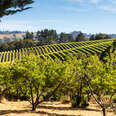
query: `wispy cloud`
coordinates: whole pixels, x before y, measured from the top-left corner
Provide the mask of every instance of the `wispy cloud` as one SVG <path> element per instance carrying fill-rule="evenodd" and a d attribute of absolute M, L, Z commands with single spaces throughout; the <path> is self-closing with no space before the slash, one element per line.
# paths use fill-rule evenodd
<path fill-rule="evenodd" d="M 83 2 L 85 0 L 68 0 L 66 1 L 75 2 Z"/>
<path fill-rule="evenodd" d="M 47 28 L 51 28 L 51 29 L 55 28 L 54 24 L 59 25 L 64 23 L 64 21 L 60 19 L 56 19 L 56 20 L 51 19 L 47 20 L 48 19 L 44 20 L 45 19 L 41 20 L 36 20 L 32 21 L 22 20 L 7 20 L 0 22 L 0 30 L 4 31 L 5 30 L 10 30 L 8 31 L 16 30 L 20 30 L 25 31 L 29 30 L 33 31 L 37 31 L 41 29 Z"/>
<path fill-rule="evenodd" d="M 98 8 L 106 12 L 115 13 L 116 13 L 116 0 L 104 0 L 104 2 L 98 6 Z"/>
<path fill-rule="evenodd" d="M 106 5 L 102 5 L 100 6 L 99 7 L 99 8 L 105 11 L 109 12 L 116 13 L 116 8 L 112 6 Z"/>
<path fill-rule="evenodd" d="M 90 9 L 85 8 L 87 9 L 83 8 L 72 7 L 68 7 L 64 6 L 63 8 L 62 6 L 62 9 L 73 12 L 86 12 Z"/>
<path fill-rule="evenodd" d="M 71 7 L 66 9 L 69 10 L 78 12 L 82 11 L 80 12 L 87 11 L 82 9 L 92 9 L 96 10 L 94 9 L 98 10 L 98 9 L 103 11 L 112 13 L 116 13 L 116 6 L 115 8 L 116 4 L 116 0 L 66 0 L 72 2 L 77 2 L 81 4 L 83 8 L 78 9 L 74 7 L 75 8 Z M 94 5 L 91 5 L 92 4 Z"/>
<path fill-rule="evenodd" d="M 90 11 L 94 8 L 97 8 L 99 2 L 103 1 L 101 0 L 64 0 L 75 4 L 72 5 L 66 6 L 61 7 L 65 10 L 75 12 L 86 12 Z M 93 5 L 92 6 L 92 4 L 93 4 Z M 94 6 L 95 4 L 95 7 Z"/>
<path fill-rule="evenodd" d="M 103 0 L 90 0 L 90 2 L 96 4 L 102 1 Z"/>
<path fill-rule="evenodd" d="M 87 3 L 91 3 L 96 4 L 100 2 L 101 1 L 103 0 L 68 0 L 66 1 L 74 2 Z"/>

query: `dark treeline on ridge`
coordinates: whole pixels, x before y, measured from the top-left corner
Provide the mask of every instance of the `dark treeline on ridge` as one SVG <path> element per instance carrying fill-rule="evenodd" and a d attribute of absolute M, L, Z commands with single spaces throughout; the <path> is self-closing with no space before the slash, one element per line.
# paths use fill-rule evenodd
<path fill-rule="evenodd" d="M 0 52 L 6 51 L 19 49 L 24 48 L 32 47 L 37 46 L 37 43 L 32 40 L 27 39 L 27 40 L 13 41 L 14 42 L 5 43 L 0 45 Z"/>
<path fill-rule="evenodd" d="M 85 33 L 79 32 L 81 31 L 74 33 L 76 34 L 72 33 L 66 33 L 62 32 L 59 34 L 55 31 L 57 30 L 50 29 L 52 30 L 45 29 L 43 30 L 35 32 L 37 33 L 26 31 L 28 32 L 22 32 L 26 34 L 25 35 L 22 40 L 18 40 L 15 38 L 15 41 L 13 41 L 5 43 L 0 44 L 0 52 L 5 51 L 14 50 L 22 48 L 26 48 L 31 47 L 43 45 L 56 44 L 61 43 L 72 42 L 76 42 L 96 40 L 107 39 L 112 38 L 109 35 L 100 33 L 101 34 L 91 35 L 90 34 L 89 39 Z M 13 34 L 19 32 L 17 33 L 21 33 L 21 31 L 14 31 L 12 32 L 7 31 L 3 32 L 3 34 L 7 33 L 8 34 Z M 15 37 L 17 36 L 13 36 Z"/>

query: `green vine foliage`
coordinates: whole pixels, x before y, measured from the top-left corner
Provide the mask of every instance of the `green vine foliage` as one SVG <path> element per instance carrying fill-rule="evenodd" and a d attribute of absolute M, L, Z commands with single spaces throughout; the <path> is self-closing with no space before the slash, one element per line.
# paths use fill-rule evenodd
<path fill-rule="evenodd" d="M 72 54 L 65 58 L 65 62 L 58 59 L 55 60 L 51 59 L 42 59 L 38 56 L 33 55 L 25 57 L 19 60 L 15 60 L 14 62 L 8 63 L 0 63 L 0 95 L 15 95 L 16 99 L 20 99 L 24 98 L 29 101 L 32 105 L 32 110 L 35 110 L 38 104 L 42 103 L 44 101 L 48 101 L 52 97 L 62 98 L 64 96 L 69 96 L 73 107 L 85 107 L 89 105 L 89 101 L 91 97 L 90 91 L 87 81 L 88 83 L 88 80 L 91 85 L 93 91 L 98 100 L 102 100 L 105 96 L 109 96 L 116 92 L 116 76 L 115 78 L 116 72 L 116 51 L 112 52 L 110 52 L 110 58 L 108 54 L 105 58 L 107 62 L 105 63 L 101 61 L 97 55 L 92 55 L 88 56 L 84 54 L 80 54 L 77 56 L 73 56 Z"/>

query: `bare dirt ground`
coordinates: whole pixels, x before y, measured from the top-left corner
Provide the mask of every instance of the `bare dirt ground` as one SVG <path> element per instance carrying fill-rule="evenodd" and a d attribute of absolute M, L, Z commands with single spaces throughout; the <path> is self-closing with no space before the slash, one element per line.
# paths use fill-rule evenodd
<path fill-rule="evenodd" d="M 77 108 L 78 109 L 71 108 L 71 105 L 69 104 L 62 104 L 59 102 L 45 102 L 39 106 L 38 107 L 36 111 L 34 112 L 31 111 L 31 106 L 28 102 L 22 101 L 24 102 L 8 102 L 0 103 L 0 116 L 102 116 L 102 113 L 100 109 L 96 106 L 90 105 L 92 106 L 85 109 Z M 108 111 L 107 116 L 113 116 L 115 115 L 111 112 L 109 112 Z"/>

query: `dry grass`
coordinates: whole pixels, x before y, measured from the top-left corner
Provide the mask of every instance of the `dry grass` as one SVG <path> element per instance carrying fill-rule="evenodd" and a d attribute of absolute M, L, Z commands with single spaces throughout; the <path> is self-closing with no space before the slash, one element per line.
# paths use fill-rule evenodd
<path fill-rule="evenodd" d="M 39 106 L 38 107 L 36 111 L 34 112 L 31 111 L 31 106 L 28 102 L 22 101 L 24 102 L 8 102 L 0 103 L 0 115 L 3 116 L 102 116 L 102 113 L 100 109 L 96 106 L 90 105 L 92 106 L 85 109 L 79 109 L 81 108 L 76 109 L 72 109 L 70 104 L 62 104 L 59 102 L 45 102 Z M 106 116 L 114 116 L 112 112 L 108 112 L 108 115 Z"/>
<path fill-rule="evenodd" d="M 9 38 L 13 38 L 13 34 L 0 34 L 0 39 Z M 25 35 L 25 33 L 20 33 L 18 34 L 17 32 L 16 37 L 18 38 L 22 38 L 23 35 Z"/>

